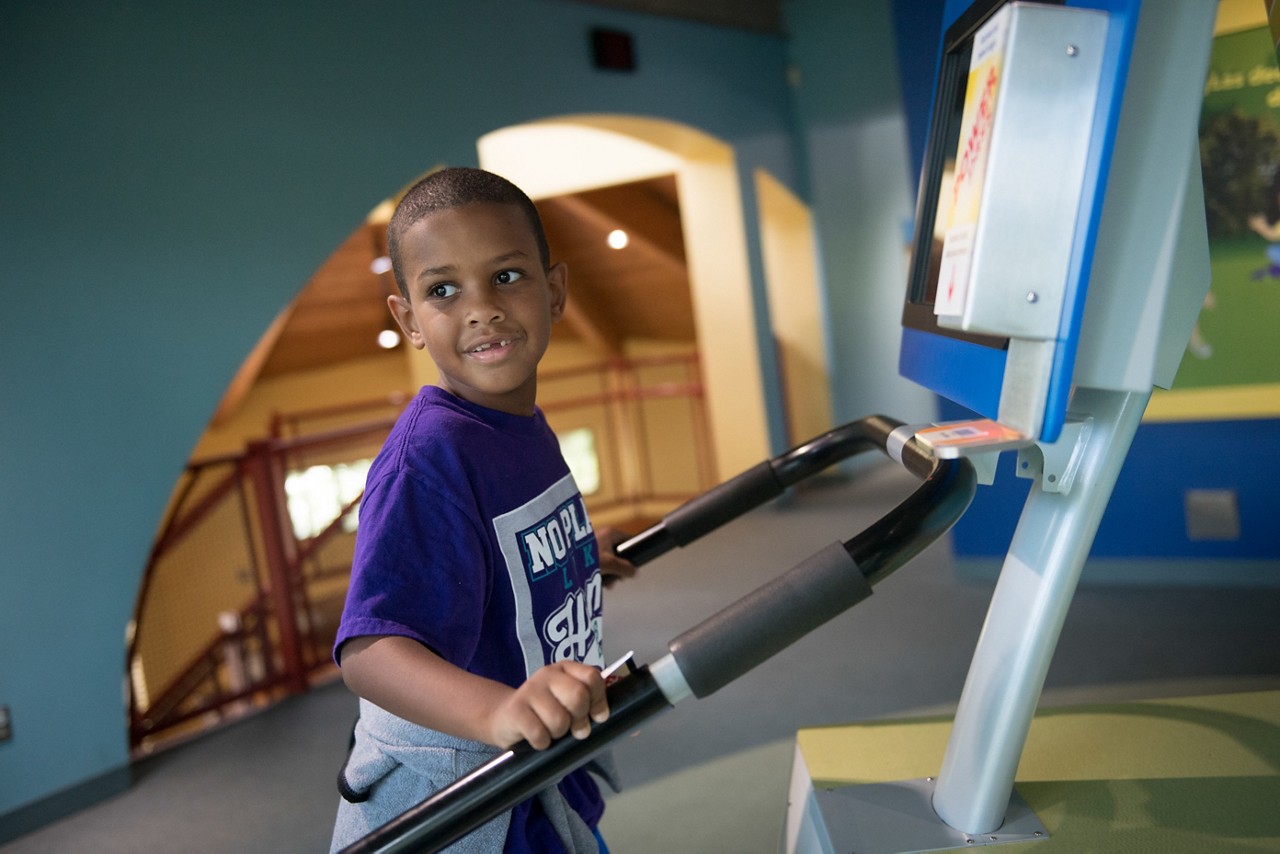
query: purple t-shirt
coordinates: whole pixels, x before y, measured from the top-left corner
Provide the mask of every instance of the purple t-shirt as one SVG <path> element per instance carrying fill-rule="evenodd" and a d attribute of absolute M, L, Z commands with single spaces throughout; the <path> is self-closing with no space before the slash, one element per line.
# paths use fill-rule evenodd
<path fill-rule="evenodd" d="M 516 687 L 545 664 L 568 659 L 602 667 L 602 585 L 596 541 L 580 495 L 542 413 L 519 417 L 472 404 L 436 387 L 426 386 L 406 408 L 370 469 L 362 502 L 349 590 L 335 645 L 338 660 L 345 640 L 364 635 L 398 635 L 415 639 L 461 669 Z M 593 780 L 581 769 L 560 783 L 569 803 L 593 827 L 603 811 L 603 801 Z M 525 802 L 513 814 L 512 831 L 540 823 Z M 548 827 L 527 827 L 528 834 L 538 836 Z"/>

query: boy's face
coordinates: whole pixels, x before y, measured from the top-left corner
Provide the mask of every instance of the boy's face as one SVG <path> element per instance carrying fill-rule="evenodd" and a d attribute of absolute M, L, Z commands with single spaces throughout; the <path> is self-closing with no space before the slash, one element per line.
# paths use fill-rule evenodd
<path fill-rule="evenodd" d="M 388 298 L 389 307 L 413 347 L 426 350 L 440 371 L 440 387 L 470 402 L 513 414 L 532 415 L 536 394 L 536 368 L 548 345 L 552 324 L 562 318 L 567 292 L 567 275 L 563 263 L 544 271 L 532 228 L 521 209 L 513 205 L 477 203 L 434 212 L 407 229 L 402 240 L 401 262 L 409 296 L 394 295 Z"/>

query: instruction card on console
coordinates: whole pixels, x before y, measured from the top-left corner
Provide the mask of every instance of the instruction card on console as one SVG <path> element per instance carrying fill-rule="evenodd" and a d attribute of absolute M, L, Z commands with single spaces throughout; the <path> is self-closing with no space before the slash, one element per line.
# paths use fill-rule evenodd
<path fill-rule="evenodd" d="M 938 280 L 939 284 L 934 312 L 943 316 L 959 316 L 963 314 L 968 292 L 975 234 L 979 216 L 993 127 L 997 97 L 1002 75 L 1004 52 L 1010 25 L 1010 8 L 1006 6 L 991 18 L 975 35 L 962 115 L 960 138 L 956 154 L 949 222 L 944 223 L 943 249 Z"/>

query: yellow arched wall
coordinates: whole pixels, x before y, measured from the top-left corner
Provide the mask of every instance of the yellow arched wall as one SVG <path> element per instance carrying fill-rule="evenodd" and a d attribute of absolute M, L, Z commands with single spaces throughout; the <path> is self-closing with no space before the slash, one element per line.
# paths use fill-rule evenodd
<path fill-rule="evenodd" d="M 689 276 L 716 465 L 720 480 L 734 475 L 770 456 L 764 393 L 759 359 L 742 204 L 732 147 L 695 129 L 667 121 L 628 116 L 578 115 L 504 128 L 480 138 L 478 145 L 480 165 L 517 183 L 535 199 L 672 173 L 676 174 Z"/>
<path fill-rule="evenodd" d="M 755 182 L 760 221 L 761 248 L 772 327 L 777 345 L 783 386 L 789 443 L 794 445 L 825 432 L 833 426 L 826 344 L 819 288 L 817 256 L 811 215 L 807 206 L 778 180 L 764 170 L 756 170 Z"/>

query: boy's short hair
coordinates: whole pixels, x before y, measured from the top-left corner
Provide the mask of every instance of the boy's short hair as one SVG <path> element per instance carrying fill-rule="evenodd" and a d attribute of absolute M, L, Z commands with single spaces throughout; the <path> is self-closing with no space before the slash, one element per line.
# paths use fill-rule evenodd
<path fill-rule="evenodd" d="M 400 246 L 406 232 L 415 224 L 432 213 L 475 203 L 513 204 L 525 214 L 535 238 L 544 270 L 550 268 L 550 251 L 538 211 L 531 199 L 516 185 L 501 176 L 476 168 L 452 167 L 432 173 L 411 187 L 398 204 L 388 226 L 388 252 L 397 284 L 402 294 L 408 298 L 407 285 L 403 277 Z"/>

